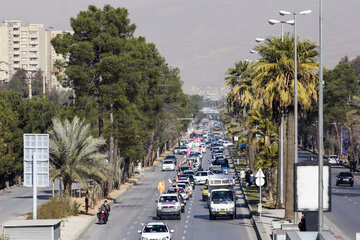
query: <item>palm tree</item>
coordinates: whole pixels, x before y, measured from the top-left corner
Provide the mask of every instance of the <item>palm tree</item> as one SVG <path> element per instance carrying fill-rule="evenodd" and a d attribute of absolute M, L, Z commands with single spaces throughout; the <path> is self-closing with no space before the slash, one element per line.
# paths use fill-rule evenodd
<path fill-rule="evenodd" d="M 253 88 L 257 95 L 262 97 L 264 106 L 273 110 L 273 117 L 279 123 L 279 116 L 281 112 L 285 112 L 285 120 L 287 128 L 286 132 L 285 163 L 284 172 L 286 181 L 285 188 L 286 197 L 285 214 L 285 218 L 293 219 L 293 207 L 294 193 L 293 184 L 294 178 L 293 174 L 294 160 L 294 92 L 294 38 L 285 34 L 283 43 L 279 37 L 275 37 L 266 40 L 263 44 L 254 47 L 261 57 L 259 61 L 253 64 L 254 71 Z M 318 53 L 316 45 L 308 40 L 303 41 L 298 41 L 298 47 L 297 51 L 298 55 L 298 76 L 298 101 L 300 106 L 300 110 L 305 110 L 310 108 L 311 104 L 317 101 L 317 93 L 318 79 L 316 74 L 318 69 L 317 59 Z"/>
<path fill-rule="evenodd" d="M 79 181 L 82 186 L 86 186 L 88 178 L 98 182 L 104 181 L 107 179 L 108 165 L 105 161 L 106 155 L 99 152 L 99 149 L 105 145 L 105 140 L 103 139 L 92 137 L 89 133 L 90 125 L 79 119 L 76 115 L 71 122 L 67 118 L 63 123 L 58 119 L 53 119 L 52 121 L 53 125 L 49 132 L 50 142 L 50 151 L 51 173 L 52 179 L 61 178 L 64 184 L 64 190 L 65 196 L 69 196 L 71 193 L 71 186 L 74 180 Z"/>

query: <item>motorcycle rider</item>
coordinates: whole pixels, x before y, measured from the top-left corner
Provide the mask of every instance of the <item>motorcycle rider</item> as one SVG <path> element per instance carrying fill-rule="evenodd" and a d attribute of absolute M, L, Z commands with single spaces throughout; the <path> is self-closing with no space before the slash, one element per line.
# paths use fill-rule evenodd
<path fill-rule="evenodd" d="M 110 206 L 107 201 L 106 199 L 102 205 L 101 206 L 98 214 L 98 218 L 100 221 L 101 212 L 104 211 L 105 213 L 105 221 L 108 221 L 108 219 L 110 212 Z"/>

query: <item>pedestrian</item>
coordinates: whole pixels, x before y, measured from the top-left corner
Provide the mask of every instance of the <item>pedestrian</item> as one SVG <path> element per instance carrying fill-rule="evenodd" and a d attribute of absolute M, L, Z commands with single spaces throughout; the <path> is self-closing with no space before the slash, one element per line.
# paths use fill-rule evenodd
<path fill-rule="evenodd" d="M 241 169 L 240 174 L 241 185 L 243 186 L 245 177 L 245 173 L 244 169 Z"/>
<path fill-rule="evenodd" d="M 247 170 L 245 174 L 246 186 L 246 190 L 248 190 L 250 182 L 250 170 Z"/>
<path fill-rule="evenodd" d="M 306 231 L 306 221 L 304 213 L 303 212 L 301 219 L 301 220 L 298 225 L 300 231 Z"/>
<path fill-rule="evenodd" d="M 88 195 L 88 191 L 86 192 L 85 201 L 85 206 L 86 214 L 88 214 L 89 202 Z"/>
<path fill-rule="evenodd" d="M 249 187 L 251 187 L 252 183 L 253 185 L 254 179 L 253 171 L 250 171 L 250 180 Z"/>

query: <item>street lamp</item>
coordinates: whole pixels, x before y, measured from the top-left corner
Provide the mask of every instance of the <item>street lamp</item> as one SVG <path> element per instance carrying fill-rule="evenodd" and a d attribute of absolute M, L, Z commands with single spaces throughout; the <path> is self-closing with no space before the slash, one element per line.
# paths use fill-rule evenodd
<path fill-rule="evenodd" d="M 283 38 L 284 34 L 283 25 L 286 24 L 294 25 L 294 20 L 290 20 L 286 21 L 273 19 L 269 19 L 268 21 L 270 25 L 281 24 L 281 40 L 283 43 Z"/>
<path fill-rule="evenodd" d="M 259 43 L 262 42 L 266 41 L 265 40 L 264 38 L 255 38 L 255 41 Z"/>
<path fill-rule="evenodd" d="M 258 52 L 255 50 L 251 49 L 248 51 L 252 54 L 256 54 Z"/>
<path fill-rule="evenodd" d="M 281 10 L 279 13 L 282 16 L 289 15 L 293 15 L 294 17 L 293 21 L 294 29 L 294 139 L 294 148 L 295 146 L 294 153 L 294 163 L 298 163 L 298 111 L 298 99 L 297 78 L 297 41 L 296 20 L 296 16 L 299 15 L 306 15 L 311 13 L 311 10 L 305 10 L 298 13 Z M 294 221 L 297 225 L 298 220 L 297 218 L 297 214 L 294 210 Z"/>

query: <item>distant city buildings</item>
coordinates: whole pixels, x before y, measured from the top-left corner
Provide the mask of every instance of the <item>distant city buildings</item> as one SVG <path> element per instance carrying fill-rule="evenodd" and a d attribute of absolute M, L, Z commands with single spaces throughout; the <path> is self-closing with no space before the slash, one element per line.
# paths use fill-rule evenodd
<path fill-rule="evenodd" d="M 53 66 L 57 58 L 63 60 L 62 56 L 57 54 L 51 44 L 51 39 L 64 31 L 56 31 L 44 28 L 44 24 L 28 24 L 23 26 L 21 20 L 3 20 L 0 29 L 0 82 L 4 83 L 9 81 L 14 73 L 19 69 L 24 69 L 30 75 L 35 73 L 39 70 L 43 71 L 44 82 L 46 90 L 55 89 L 62 89 L 62 86 L 58 82 L 56 77 L 53 72 Z"/>

